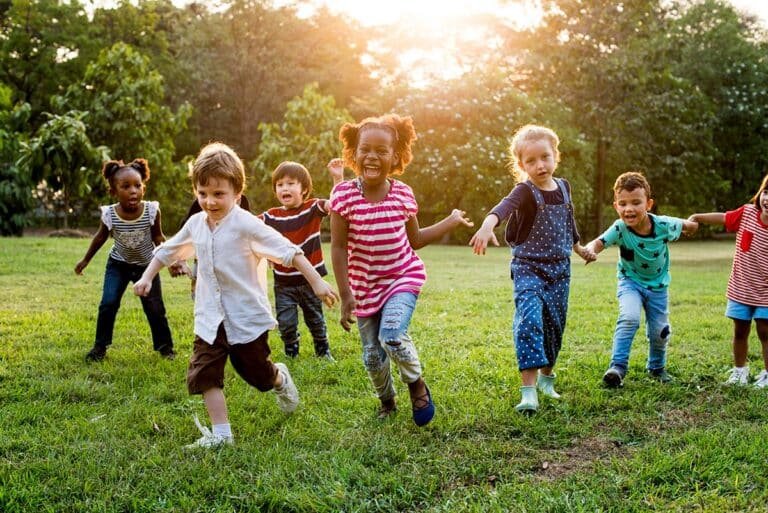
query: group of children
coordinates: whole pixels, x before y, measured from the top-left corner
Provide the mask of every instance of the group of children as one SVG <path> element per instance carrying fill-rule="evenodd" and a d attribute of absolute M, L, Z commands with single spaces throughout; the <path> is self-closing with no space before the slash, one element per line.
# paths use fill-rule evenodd
<path fill-rule="evenodd" d="M 285 363 L 272 364 L 266 334 L 277 325 L 288 357 L 299 356 L 298 311 L 300 307 L 314 342 L 315 355 L 332 361 L 321 304 L 341 303 L 340 323 L 347 332 L 356 321 L 361 340 L 363 362 L 380 403 L 378 417 L 384 419 L 397 410 L 392 361 L 409 391 L 413 421 L 420 427 L 432 421 L 435 405 L 408 329 L 427 272 L 416 250 L 438 240 L 459 226 L 473 226 L 460 209 L 433 225 L 422 228 L 417 221 L 418 205 L 410 186 L 396 179 L 410 162 L 416 134 L 411 118 L 390 114 L 341 127 L 342 156 L 327 165 L 335 184 L 329 200 L 311 198 L 312 182 L 308 171 L 300 164 L 284 161 L 273 173 L 271 186 L 281 205 L 255 217 L 242 207 L 245 174 L 242 161 L 230 147 L 220 143 L 206 145 L 189 171 L 200 212 L 192 213 L 176 235 L 164 242 L 157 203 L 142 201 L 149 170 L 145 161 L 108 161 L 102 172 L 117 203 L 102 208 L 101 225 L 86 254 L 74 269 L 79 275 L 111 233 L 116 242 L 108 260 L 94 346 L 86 359 L 104 359 L 123 292 L 131 280 L 150 323 L 155 349 L 169 359 L 175 355 L 160 291 L 159 269 L 168 265 L 172 275 L 189 273 L 185 260 L 196 257 L 194 348 L 187 374 L 188 392 L 202 395 L 214 430 L 196 422 L 203 436 L 188 447 L 211 447 L 234 442 L 223 391 L 226 359 L 246 382 L 262 391 L 274 390 L 281 411 L 291 413 L 298 405 L 298 392 Z M 619 315 L 614 333 L 612 359 L 602 381 L 609 387 L 621 387 L 627 373 L 630 348 L 644 310 L 649 348 L 647 371 L 662 383 L 672 380 L 666 369 L 666 349 L 671 333 L 668 307 L 669 265 L 668 243 L 695 232 L 699 223 L 720 224 L 737 233 L 736 253 L 727 291 L 727 316 L 734 320 L 734 367 L 727 383 L 748 383 L 747 342 L 753 318 L 768 365 L 768 175 L 750 204 L 726 213 L 693 214 L 688 220 L 652 214 L 653 200 L 648 182 L 640 172 L 623 173 L 615 182 L 613 204 L 620 218 L 597 239 L 581 245 L 568 181 L 553 177 L 560 158 L 558 136 L 546 127 L 527 125 L 516 132 L 510 148 L 511 163 L 518 178 L 517 186 L 493 208 L 469 242 L 475 254 L 484 254 L 489 243 L 499 246 L 493 228 L 506 221 L 505 240 L 512 247 L 511 274 L 514 284 L 514 341 L 522 385 L 518 412 L 534 412 L 539 408 L 538 393 L 557 399 L 554 368 L 562 345 L 568 306 L 571 251 L 590 263 L 608 246 L 619 245 L 618 284 Z M 331 254 L 338 294 L 322 279 L 326 272 L 320 244 L 320 222 L 330 214 Z M 267 297 L 265 262 L 273 264 L 276 320 Z M 759 375 L 755 386 L 768 387 L 768 370 Z M 344 166 L 354 170 L 354 179 L 343 181 Z"/>

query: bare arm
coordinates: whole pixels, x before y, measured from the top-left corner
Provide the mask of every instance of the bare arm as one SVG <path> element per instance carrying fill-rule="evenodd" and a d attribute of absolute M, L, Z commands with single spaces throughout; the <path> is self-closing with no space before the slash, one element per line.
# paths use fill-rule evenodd
<path fill-rule="evenodd" d="M 139 281 L 135 282 L 134 287 L 133 287 L 135 295 L 146 296 L 150 291 L 152 286 L 152 282 L 157 273 L 166 265 L 155 256 L 151 261 L 143 273 Z"/>
<path fill-rule="evenodd" d="M 603 251 L 605 247 L 602 241 L 598 237 L 585 246 L 586 249 L 590 251 L 595 255 L 596 255 Z"/>
<path fill-rule="evenodd" d="M 469 245 L 473 247 L 473 253 L 477 255 L 484 255 L 489 241 L 493 243 L 496 247 L 500 245 L 494 233 L 494 229 L 499 223 L 499 218 L 494 214 L 489 214 L 484 220 L 479 230 L 474 234 L 470 240 Z"/>
<path fill-rule="evenodd" d="M 420 228 L 416 216 L 412 216 L 406 223 L 406 229 L 409 241 L 411 245 L 414 249 L 419 249 L 439 240 L 445 235 L 459 226 L 462 225 L 469 227 L 475 225 L 465 217 L 465 212 L 455 208 L 450 215 L 438 222 L 425 228 Z"/>
<path fill-rule="evenodd" d="M 155 221 L 151 228 L 151 237 L 154 245 L 158 246 L 163 243 L 166 239 L 162 231 L 161 218 L 161 213 L 159 208 L 156 213 Z"/>
<path fill-rule="evenodd" d="M 329 307 L 333 306 L 338 299 L 338 296 L 326 282 L 322 278 L 304 255 L 295 255 L 292 261 L 292 266 L 300 272 L 307 280 L 316 295 Z"/>
<path fill-rule="evenodd" d="M 76 265 L 74 270 L 76 274 L 81 275 L 83 270 L 85 269 L 93 257 L 109 238 L 109 230 L 105 224 L 101 221 L 98 231 L 94 236 L 84 257 Z"/>
<path fill-rule="evenodd" d="M 717 212 L 713 212 L 711 213 L 697 213 L 690 216 L 687 221 L 697 223 L 701 223 L 711 225 L 725 225 L 725 213 Z"/>
<path fill-rule="evenodd" d="M 347 252 L 348 230 L 348 222 L 336 212 L 331 212 L 331 249 L 332 265 L 341 301 L 340 323 L 345 330 L 349 331 L 354 320 L 354 312 L 356 305 L 349 285 L 348 272 L 348 257 Z"/>
<path fill-rule="evenodd" d="M 693 221 L 689 220 L 683 220 L 682 230 L 682 234 L 687 236 L 691 236 L 698 230 L 699 224 L 697 221 Z"/>
<path fill-rule="evenodd" d="M 593 251 L 592 247 L 588 245 L 584 246 L 577 242 L 573 246 L 573 251 L 581 257 L 585 262 L 587 264 L 596 260 L 597 259 L 597 255 L 595 251 Z"/>

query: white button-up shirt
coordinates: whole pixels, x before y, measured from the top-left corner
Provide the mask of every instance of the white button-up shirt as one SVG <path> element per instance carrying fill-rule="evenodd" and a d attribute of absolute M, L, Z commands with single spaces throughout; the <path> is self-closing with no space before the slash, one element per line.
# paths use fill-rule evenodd
<path fill-rule="evenodd" d="M 206 212 L 201 212 L 190 217 L 180 231 L 155 250 L 155 256 L 166 266 L 178 260 L 185 260 L 196 256 L 198 260 L 194 313 L 194 333 L 209 344 L 213 344 L 219 325 L 223 322 L 229 344 L 247 343 L 256 339 L 267 330 L 275 328 L 276 324 L 267 295 L 266 259 L 291 267 L 294 256 L 303 254 L 302 250 L 252 214 L 236 206 L 212 230 L 208 225 Z"/>

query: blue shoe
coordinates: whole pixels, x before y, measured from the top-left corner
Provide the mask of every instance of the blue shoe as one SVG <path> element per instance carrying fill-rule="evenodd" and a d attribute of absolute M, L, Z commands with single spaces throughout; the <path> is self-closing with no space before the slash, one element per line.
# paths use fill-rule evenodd
<path fill-rule="evenodd" d="M 425 383 L 426 394 L 416 399 L 416 404 L 423 403 L 426 405 L 417 408 L 414 405 L 412 414 L 413 416 L 413 420 L 417 426 L 421 427 L 429 423 L 435 415 L 435 406 L 428 387 Z"/>

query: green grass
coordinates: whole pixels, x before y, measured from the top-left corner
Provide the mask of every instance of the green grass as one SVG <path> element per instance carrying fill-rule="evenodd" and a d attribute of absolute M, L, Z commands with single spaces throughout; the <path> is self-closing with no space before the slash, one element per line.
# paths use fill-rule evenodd
<path fill-rule="evenodd" d="M 148 328 L 137 298 L 127 291 L 107 359 L 101 364 L 85 364 L 83 358 L 92 343 L 107 248 L 102 249 L 81 278 L 72 269 L 87 248 L 87 240 L 24 238 L 0 241 L 0 511 L 92 512 L 199 512 L 264 511 L 286 512 L 387 511 L 463 512 L 526 511 L 763 511 L 768 495 L 765 460 L 768 449 L 768 391 L 720 386 L 730 366 L 731 323 L 724 316 L 724 291 L 730 267 L 733 242 L 681 243 L 672 246 L 671 316 L 673 335 L 668 357 L 670 370 L 678 379 L 673 385 L 659 385 L 643 375 L 647 346 L 640 332 L 636 339 L 626 386 L 620 390 L 602 390 L 599 380 L 608 363 L 616 311 L 615 252 L 606 250 L 599 262 L 586 267 L 574 261 L 568 329 L 557 369 L 560 402 L 545 400 L 538 415 L 526 418 L 514 412 L 520 385 L 511 338 L 512 303 L 507 250 L 497 249 L 481 259 L 465 247 L 430 247 L 421 251 L 430 275 L 411 327 L 438 410 L 434 422 L 420 430 L 411 422 L 405 385 L 398 383 L 402 408 L 392 419 L 380 423 L 374 416 L 377 403 L 362 365 L 357 332 L 346 333 L 338 326 L 338 308 L 327 313 L 335 365 L 315 358 L 305 330 L 301 357 L 288 363 L 301 393 L 302 405 L 292 417 L 280 414 L 273 397 L 250 388 L 228 367 L 225 392 L 238 444 L 218 450 L 188 454 L 181 447 L 199 437 L 191 417 L 207 418 L 201 399 L 186 395 L 185 374 L 192 338 L 192 307 L 186 279 L 171 280 L 163 270 L 164 294 L 180 358 L 169 363 L 152 352 Z M 285 361 L 276 332 L 270 338 L 274 360 Z M 754 369 L 759 368 L 759 345 L 753 337 L 750 357 Z"/>

